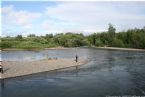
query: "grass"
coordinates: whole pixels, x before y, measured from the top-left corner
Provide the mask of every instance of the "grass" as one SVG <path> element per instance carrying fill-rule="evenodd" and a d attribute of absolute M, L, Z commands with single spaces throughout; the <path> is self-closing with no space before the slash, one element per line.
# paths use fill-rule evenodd
<path fill-rule="evenodd" d="M 2 44 L 4 45 L 0 48 L 5 49 L 9 48 L 22 49 L 26 49 L 30 50 L 35 49 L 41 49 L 53 47 L 57 47 L 57 45 L 53 44 L 45 44 L 37 42 L 31 41 L 3 41 L 2 43 L 1 41 L 1 46 Z"/>

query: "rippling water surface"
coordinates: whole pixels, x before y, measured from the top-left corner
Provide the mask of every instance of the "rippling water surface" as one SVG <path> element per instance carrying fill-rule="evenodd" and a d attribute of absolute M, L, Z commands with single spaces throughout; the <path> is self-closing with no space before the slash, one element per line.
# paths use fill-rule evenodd
<path fill-rule="evenodd" d="M 76 50 L 77 49 L 65 50 L 46 50 L 37 52 L 29 51 L 7 51 L 1 53 L 2 57 L 2 60 L 9 60 L 28 61 L 40 59 L 50 58 L 54 58 L 57 57 L 58 59 L 65 58 L 74 58 L 76 54 L 76 52 L 79 56 L 79 58 L 86 58 L 90 60 L 90 62 L 85 65 L 81 66 L 78 70 L 74 70 L 55 72 L 51 72 L 43 73 L 35 75 L 27 76 L 19 78 L 9 79 L 2 81 L 1 80 L 1 85 L 0 92 L 2 95 L 2 97 L 105 97 L 108 95 L 137 95 L 141 96 L 145 95 L 145 52 L 118 51 L 108 50 L 103 50 L 88 48 L 79 48 Z"/>

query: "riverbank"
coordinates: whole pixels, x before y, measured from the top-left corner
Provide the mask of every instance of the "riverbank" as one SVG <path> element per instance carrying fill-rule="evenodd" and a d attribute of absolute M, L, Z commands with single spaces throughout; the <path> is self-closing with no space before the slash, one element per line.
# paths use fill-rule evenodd
<path fill-rule="evenodd" d="M 5 78 L 9 78 L 21 76 L 33 74 L 44 72 L 55 70 L 63 69 L 72 67 L 76 67 L 87 63 L 88 61 L 84 59 L 79 59 L 78 63 L 77 61 L 76 63 L 74 59 L 62 59 L 56 60 L 58 59 L 52 60 L 48 60 L 44 59 L 46 60 L 40 60 L 28 62 L 24 61 L 21 62 L 17 61 L 3 61 L 2 63 L 4 67 L 4 73 L 2 75 L 3 80 Z"/>
<path fill-rule="evenodd" d="M 66 50 L 75 49 L 75 47 L 68 48 L 64 47 L 54 47 L 52 48 L 37 49 L 24 49 L 10 48 L 0 50 L 1 51 L 19 51 L 23 50 L 30 51 L 34 51 L 47 50 Z M 130 48 L 126 48 L 112 47 L 97 47 L 93 46 L 92 48 L 101 49 L 116 50 L 120 50 L 127 51 L 145 51 L 145 49 L 140 49 Z M 78 46 L 78 48 L 79 48 L 79 47 Z"/>
<path fill-rule="evenodd" d="M 75 49 L 75 47 L 68 48 L 64 47 L 55 47 L 53 48 L 45 48 L 45 50 L 64 50 L 71 49 Z"/>
<path fill-rule="evenodd" d="M 72 47 L 73 48 L 60 47 L 52 47 L 54 48 L 50 48 L 38 49 L 23 49 L 13 48 L 9 48 L 1 49 L 0 51 L 19 51 L 24 50 L 29 51 L 33 51 L 46 50 L 63 50 L 72 49 L 76 49 Z"/>
<path fill-rule="evenodd" d="M 145 49 L 140 49 L 128 48 L 124 48 L 112 47 L 95 47 L 93 48 L 102 49 L 114 50 L 118 50 L 129 51 L 144 51 L 145 53 Z"/>

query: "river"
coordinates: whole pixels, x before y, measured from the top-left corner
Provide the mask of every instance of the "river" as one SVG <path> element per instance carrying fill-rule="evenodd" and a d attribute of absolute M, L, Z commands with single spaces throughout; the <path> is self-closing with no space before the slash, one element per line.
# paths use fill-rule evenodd
<path fill-rule="evenodd" d="M 75 70 L 71 70 L 55 72 L 47 72 L 35 75 L 33 75 L 17 78 L 9 79 L 2 81 L 1 82 L 0 92 L 2 95 L 2 97 L 95 97 L 118 96 L 122 96 L 127 95 L 132 96 L 136 95 L 141 96 L 145 95 L 145 52 L 129 51 L 105 50 L 90 48 L 79 48 L 75 49 L 55 50 L 32 51 L 5 51 L 1 52 L 1 54 L 2 60 L 6 60 L 10 61 L 14 60 L 21 61 L 29 61 L 50 58 L 59 58 L 57 59 L 66 58 L 74 58 L 76 54 L 81 58 L 85 58 L 91 61 L 88 63 L 80 67 L 79 69 Z"/>

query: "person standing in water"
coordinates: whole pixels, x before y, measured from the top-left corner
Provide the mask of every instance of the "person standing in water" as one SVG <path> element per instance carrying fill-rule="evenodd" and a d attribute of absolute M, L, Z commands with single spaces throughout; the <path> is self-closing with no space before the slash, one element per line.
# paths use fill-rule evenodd
<path fill-rule="evenodd" d="M 0 72 L 3 73 L 3 68 L 1 60 L 0 63 Z"/>
<path fill-rule="evenodd" d="M 78 56 L 76 54 L 76 62 L 78 62 Z"/>

